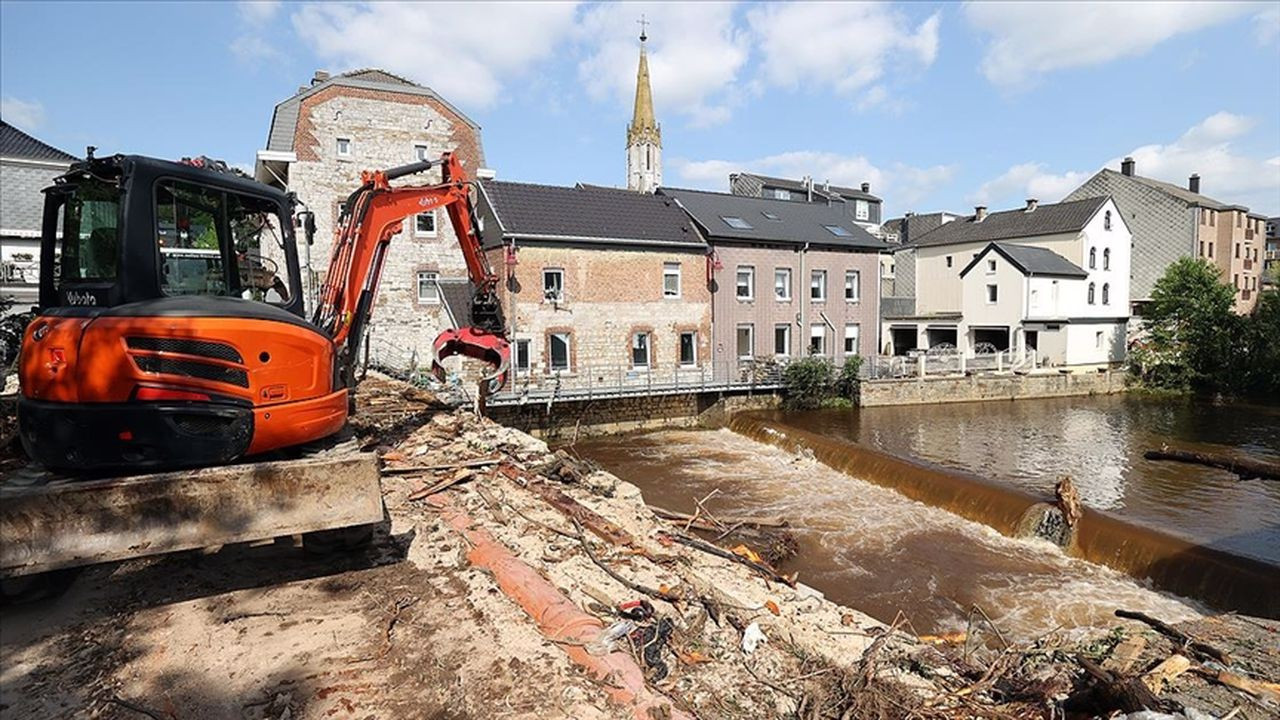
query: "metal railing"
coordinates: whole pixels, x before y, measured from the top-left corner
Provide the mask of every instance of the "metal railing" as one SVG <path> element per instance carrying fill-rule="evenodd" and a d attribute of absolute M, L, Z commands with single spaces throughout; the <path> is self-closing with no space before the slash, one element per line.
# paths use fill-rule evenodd
<path fill-rule="evenodd" d="M 613 364 L 582 365 L 564 370 L 516 370 L 504 389 L 490 398 L 488 403 L 496 405 L 524 403 L 561 399 L 587 399 L 688 393 L 735 389 L 758 390 L 773 390 L 781 387 L 783 371 L 787 363 L 786 359 L 763 358 L 754 360 L 728 361 L 687 366 L 666 366 L 636 367 Z"/>
<path fill-rule="evenodd" d="M 877 356 L 864 358 L 860 374 L 862 379 L 895 379 L 939 376 L 1030 371 L 1043 365 L 1043 360 L 1034 348 L 1029 348 L 1022 354 L 1015 349 L 965 356 L 953 349 L 939 352 L 916 352 L 903 356 Z"/>

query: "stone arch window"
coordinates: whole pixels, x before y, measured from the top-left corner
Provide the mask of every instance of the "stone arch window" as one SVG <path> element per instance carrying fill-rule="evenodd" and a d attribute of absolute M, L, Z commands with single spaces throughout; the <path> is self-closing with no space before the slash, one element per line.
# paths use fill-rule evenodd
<path fill-rule="evenodd" d="M 1112 228 L 1112 214 L 1110 210 L 1107 210 L 1104 215 L 1104 230 L 1110 231 Z"/>
<path fill-rule="evenodd" d="M 1089 269 L 1096 269 L 1097 265 L 1097 253 L 1096 248 L 1090 248 L 1089 255 Z"/>
<path fill-rule="evenodd" d="M 1091 305 L 1095 304 L 1095 283 L 1090 282 L 1088 286 L 1087 295 L 1087 302 Z"/>
<path fill-rule="evenodd" d="M 1103 270 L 1110 270 L 1110 252 L 1109 248 L 1105 248 L 1103 254 Z"/>
<path fill-rule="evenodd" d="M 1105 283 L 1102 287 L 1102 305 L 1109 305 L 1109 283 Z"/>

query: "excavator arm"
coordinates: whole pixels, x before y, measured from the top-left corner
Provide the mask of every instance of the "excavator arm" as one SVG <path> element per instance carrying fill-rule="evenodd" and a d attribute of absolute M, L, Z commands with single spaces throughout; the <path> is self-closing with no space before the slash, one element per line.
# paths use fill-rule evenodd
<path fill-rule="evenodd" d="M 510 364 L 510 348 L 497 295 L 498 278 L 491 268 L 481 246 L 471 195 L 471 184 L 455 154 L 446 153 L 438 160 L 428 160 L 382 171 L 362 172 L 362 184 L 343 205 L 328 268 L 312 322 L 330 336 L 337 347 L 337 369 L 341 383 L 349 387 L 354 384 L 354 370 L 360 343 L 368 322 L 392 239 L 401 229 L 405 218 L 444 207 L 458 239 L 474 292 L 471 308 L 472 326 L 446 330 L 434 342 L 433 372 L 443 379 L 442 359 L 458 354 L 484 361 L 494 369 L 482 381 L 482 394 L 494 393 L 505 384 Z M 428 170 L 438 165 L 442 168 L 442 182 L 436 185 L 392 187 L 389 181 Z"/>

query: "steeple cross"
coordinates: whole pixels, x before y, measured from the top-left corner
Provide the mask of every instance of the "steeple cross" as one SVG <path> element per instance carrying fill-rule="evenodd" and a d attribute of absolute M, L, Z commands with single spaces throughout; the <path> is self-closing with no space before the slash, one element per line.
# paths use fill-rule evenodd
<path fill-rule="evenodd" d="M 644 14 L 642 13 L 641 19 L 635 22 L 641 25 L 642 29 L 640 36 L 640 40 L 643 42 L 647 40 L 647 33 L 646 33 L 648 22 L 646 19 Z"/>

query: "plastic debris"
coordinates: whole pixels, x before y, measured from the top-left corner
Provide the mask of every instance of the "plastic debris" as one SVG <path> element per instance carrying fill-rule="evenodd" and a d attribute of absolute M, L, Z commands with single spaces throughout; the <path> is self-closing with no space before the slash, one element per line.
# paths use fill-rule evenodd
<path fill-rule="evenodd" d="M 656 623 L 640 627 L 631 633 L 630 639 L 634 646 L 640 653 L 646 666 L 650 671 L 650 680 L 659 681 L 665 678 L 669 673 L 669 668 L 662 656 L 662 650 L 667 644 L 674 629 L 674 622 L 669 618 L 661 618 Z"/>
<path fill-rule="evenodd" d="M 621 620 L 602 630 L 596 638 L 584 647 L 589 654 L 596 656 L 606 655 L 614 651 L 617 642 L 637 629 L 636 623 L 630 620 Z"/>
<path fill-rule="evenodd" d="M 749 655 L 753 653 L 761 643 L 767 642 L 767 638 L 757 623 L 753 622 L 743 631 L 742 648 L 743 652 Z"/>

